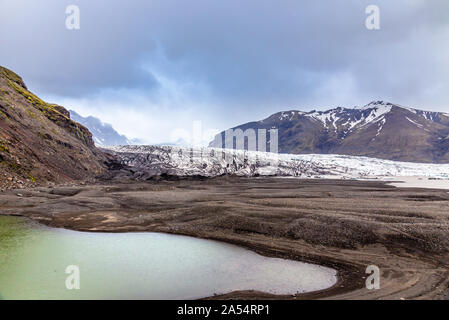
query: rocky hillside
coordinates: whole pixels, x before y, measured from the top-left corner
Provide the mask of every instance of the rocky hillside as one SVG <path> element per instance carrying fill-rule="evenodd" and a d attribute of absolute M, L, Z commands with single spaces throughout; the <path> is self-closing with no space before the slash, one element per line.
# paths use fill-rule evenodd
<path fill-rule="evenodd" d="M 360 108 L 338 108 L 325 111 L 317 111 L 305 112 L 293 110 L 274 114 L 264 120 L 248 123 L 235 127 L 243 130 L 250 129 L 278 129 L 278 147 L 280 153 L 305 154 L 335 154 L 365 156 L 392 160 L 431 163 L 449 163 L 449 115 L 444 113 L 424 111 L 405 107 L 382 101 L 376 101 Z M 213 147 L 223 147 L 222 143 L 218 136 L 209 146 Z M 224 131 L 220 134 L 224 142 Z"/>
<path fill-rule="evenodd" d="M 48 182 L 60 183 L 91 179 L 105 170 L 104 162 L 106 159 L 104 154 L 94 146 L 91 134 L 88 129 L 78 123 L 71 120 L 69 112 L 63 107 L 45 102 L 29 91 L 21 77 L 4 67 L 0 67 L 0 189 L 15 188 L 44 184 Z"/>

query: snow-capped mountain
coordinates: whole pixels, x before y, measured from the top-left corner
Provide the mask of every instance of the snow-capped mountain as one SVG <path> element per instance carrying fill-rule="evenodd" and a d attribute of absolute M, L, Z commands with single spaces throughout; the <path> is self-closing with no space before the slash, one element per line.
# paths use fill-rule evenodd
<path fill-rule="evenodd" d="M 128 145 L 134 142 L 130 140 L 125 136 L 120 134 L 108 123 L 104 123 L 99 119 L 93 116 L 83 117 L 81 116 L 73 110 L 69 110 L 71 118 L 76 121 L 87 127 L 92 134 L 96 146 Z"/>
<path fill-rule="evenodd" d="M 123 165 L 131 167 L 135 178 L 144 180 L 156 175 L 165 174 L 180 176 L 191 176 L 196 175 L 213 177 L 225 174 L 230 174 L 242 176 L 267 176 L 271 175 L 284 176 L 292 176 L 308 178 L 356 178 L 386 176 L 423 176 L 449 179 L 449 164 L 442 165 L 391 161 L 373 158 L 339 155 L 322 155 L 312 154 L 304 155 L 278 154 L 262 152 L 213 148 L 193 148 L 162 146 L 131 145 L 125 146 L 108 147 L 108 151 L 113 153 Z"/>
<path fill-rule="evenodd" d="M 280 153 L 303 154 L 335 154 L 365 156 L 393 160 L 432 163 L 449 163 L 449 114 L 438 112 L 424 111 L 381 101 L 374 101 L 363 107 L 347 108 L 340 107 L 324 111 L 316 111 L 304 112 L 295 110 L 280 112 L 260 121 L 247 123 L 233 128 L 242 130 L 253 129 L 257 132 L 258 129 L 278 129 L 278 149 Z M 224 147 L 224 132 L 222 132 L 209 146 L 214 147 Z M 266 149 L 269 150 L 269 142 Z"/>

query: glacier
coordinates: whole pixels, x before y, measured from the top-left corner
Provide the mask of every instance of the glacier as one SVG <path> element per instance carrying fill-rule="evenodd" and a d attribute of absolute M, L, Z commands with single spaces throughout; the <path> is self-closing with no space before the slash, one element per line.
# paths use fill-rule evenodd
<path fill-rule="evenodd" d="M 366 157 L 328 154 L 278 154 L 266 152 L 200 147 L 157 146 L 149 145 L 106 146 L 104 150 L 115 155 L 119 162 L 139 173 L 142 179 L 162 174 L 181 176 L 199 176 L 212 177 L 222 175 L 232 175 L 252 177 L 257 176 L 277 176 L 311 178 L 327 178 L 350 179 L 385 177 L 410 177 L 419 176 L 440 179 L 449 179 L 449 164 L 437 164 L 401 162 Z"/>

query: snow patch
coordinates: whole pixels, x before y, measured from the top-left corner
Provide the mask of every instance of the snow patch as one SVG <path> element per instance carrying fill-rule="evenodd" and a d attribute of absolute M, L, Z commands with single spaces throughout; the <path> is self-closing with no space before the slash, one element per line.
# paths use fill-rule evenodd
<path fill-rule="evenodd" d="M 406 116 L 405 118 L 409 121 L 414 124 L 420 128 L 424 128 L 422 127 L 424 126 L 412 120 Z"/>

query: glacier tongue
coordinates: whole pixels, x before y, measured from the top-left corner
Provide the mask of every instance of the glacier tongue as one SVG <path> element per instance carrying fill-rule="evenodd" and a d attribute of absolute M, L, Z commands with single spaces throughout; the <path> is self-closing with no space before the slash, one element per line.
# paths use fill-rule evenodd
<path fill-rule="evenodd" d="M 355 178 L 389 176 L 423 176 L 449 179 L 449 164 L 426 164 L 420 163 L 398 162 L 373 158 L 341 155 L 308 154 L 304 155 L 280 154 L 250 151 L 213 148 L 206 148 L 163 146 L 149 146 L 135 145 L 133 146 L 119 146 L 107 147 L 108 150 L 116 155 L 121 163 L 135 169 L 145 178 L 164 173 L 171 175 L 184 176 L 191 176 L 196 175 L 212 177 L 227 174 L 242 176 L 267 176 L 271 175 L 282 176 L 292 176 L 308 178 Z"/>

